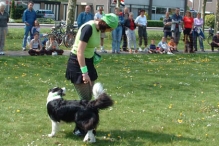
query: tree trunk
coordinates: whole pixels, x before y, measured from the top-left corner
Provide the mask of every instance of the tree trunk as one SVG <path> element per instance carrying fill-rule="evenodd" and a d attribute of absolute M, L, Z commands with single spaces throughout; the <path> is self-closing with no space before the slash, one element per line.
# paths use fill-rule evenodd
<path fill-rule="evenodd" d="M 67 25 L 70 24 L 74 24 L 75 18 L 75 14 L 76 4 L 77 0 L 68 0 L 67 14 L 66 21 Z M 69 29 L 69 27 L 67 27 L 66 31 L 70 30 Z"/>
<path fill-rule="evenodd" d="M 120 8 L 120 0 L 117 0 L 116 7 L 119 8 Z"/>
<path fill-rule="evenodd" d="M 202 27 L 204 31 L 205 20 L 205 16 L 206 4 L 207 0 L 202 0 L 202 14 L 203 22 L 203 26 Z"/>
<path fill-rule="evenodd" d="M 215 19 L 214 32 L 216 33 L 218 30 L 219 25 L 218 27 L 219 19 L 219 0 L 217 0 L 216 3 L 216 10 Z"/>

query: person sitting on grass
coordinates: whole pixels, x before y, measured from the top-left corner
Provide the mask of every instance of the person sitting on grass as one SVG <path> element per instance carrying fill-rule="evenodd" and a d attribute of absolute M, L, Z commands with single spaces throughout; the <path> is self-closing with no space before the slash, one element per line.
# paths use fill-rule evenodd
<path fill-rule="evenodd" d="M 153 39 L 152 38 L 151 42 L 148 52 L 148 53 L 152 54 L 153 53 L 157 53 L 156 49 L 155 40 Z"/>
<path fill-rule="evenodd" d="M 175 38 L 171 37 L 169 42 L 168 43 L 169 48 L 172 53 L 175 51 L 177 51 L 176 44 L 174 41 L 174 39 Z"/>
<path fill-rule="evenodd" d="M 34 40 L 33 38 L 30 42 L 30 50 L 28 52 L 31 56 L 40 55 L 44 55 L 45 51 L 44 53 L 44 50 L 42 50 L 42 45 L 39 38 L 39 34 L 37 31 L 34 35 Z"/>
<path fill-rule="evenodd" d="M 46 54 L 49 55 L 53 55 L 51 54 L 56 55 L 62 55 L 64 51 L 60 49 L 59 48 L 57 41 L 55 40 L 55 36 L 53 35 L 51 35 L 49 39 L 46 43 Z"/>
<path fill-rule="evenodd" d="M 160 52 L 169 54 L 173 54 L 170 50 L 168 45 L 166 41 L 166 38 L 164 37 L 162 37 L 162 39 L 158 44 L 158 46 L 160 50 Z"/>
<path fill-rule="evenodd" d="M 211 49 L 213 53 L 214 51 L 214 47 L 219 47 L 219 31 L 217 31 L 217 34 L 213 36 L 213 37 L 211 45 Z"/>

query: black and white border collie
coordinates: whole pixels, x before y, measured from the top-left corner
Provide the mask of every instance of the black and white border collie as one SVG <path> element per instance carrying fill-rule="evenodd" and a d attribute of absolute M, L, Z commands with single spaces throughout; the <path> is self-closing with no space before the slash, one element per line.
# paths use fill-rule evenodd
<path fill-rule="evenodd" d="M 60 122 L 63 121 L 67 123 L 75 122 L 76 126 L 86 132 L 86 134 L 83 141 L 86 142 L 86 141 L 91 142 L 96 142 L 95 135 L 94 137 L 93 130 L 96 129 L 99 122 L 99 109 L 105 109 L 113 105 L 113 101 L 105 92 L 102 85 L 100 83 L 96 83 L 93 87 L 93 94 L 95 99 L 90 101 L 84 100 L 67 100 L 63 99 L 64 94 L 65 96 L 66 89 L 57 87 L 53 88 L 48 91 L 49 93 L 47 99 L 47 111 L 52 123 L 52 130 L 50 134 L 48 134 L 49 137 L 53 137 L 56 133 Z"/>

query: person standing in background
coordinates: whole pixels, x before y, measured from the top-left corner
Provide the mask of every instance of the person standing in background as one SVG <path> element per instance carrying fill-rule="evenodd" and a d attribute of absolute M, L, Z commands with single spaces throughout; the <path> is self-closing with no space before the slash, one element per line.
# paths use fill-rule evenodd
<path fill-rule="evenodd" d="M 144 44 L 145 46 L 144 51 L 147 51 L 147 29 L 146 31 L 147 25 L 147 19 L 145 15 L 145 10 L 141 10 L 140 13 L 140 14 L 135 20 L 135 22 L 138 27 L 139 43 L 139 50 L 140 52 L 143 51 L 141 47 L 142 45 L 142 39 L 144 39 Z"/>
<path fill-rule="evenodd" d="M 163 27 L 164 36 L 167 40 L 168 35 L 170 37 L 172 37 L 171 30 L 171 23 L 172 21 L 170 17 L 169 16 L 169 12 L 166 12 L 166 15 L 164 19 L 163 18 L 164 29 Z"/>
<path fill-rule="evenodd" d="M 102 32 L 100 36 L 100 44 L 101 48 L 100 52 L 105 53 L 107 53 L 106 49 L 105 51 L 103 44 L 104 46 L 104 38 L 106 37 L 105 32 Z M 99 7 L 99 9 L 97 13 L 95 14 L 94 19 L 95 20 L 99 21 L 99 19 L 100 21 L 103 16 L 104 16 L 103 7 Z"/>
<path fill-rule="evenodd" d="M 174 41 L 176 45 L 176 49 L 179 43 L 180 37 L 182 30 L 182 25 L 183 23 L 182 16 L 179 14 L 180 10 L 181 9 L 177 8 L 175 10 L 175 14 L 173 14 L 171 18 L 172 20 L 171 28 L 172 34 L 173 39 L 174 37 Z"/>
<path fill-rule="evenodd" d="M 129 14 L 129 18 L 124 21 L 124 27 L 126 28 L 126 32 L 125 32 L 127 37 L 128 45 L 129 53 L 132 53 L 134 51 L 136 53 L 137 53 L 136 40 L 135 32 L 136 26 L 135 22 L 134 24 L 133 14 L 131 11 Z M 133 43 L 133 47 L 134 47 L 132 51 L 132 45 Z"/>
<path fill-rule="evenodd" d="M 115 53 L 120 54 L 120 48 L 122 33 L 122 27 L 124 23 L 124 19 L 122 15 L 120 15 L 120 11 L 119 8 L 116 7 L 114 11 L 115 11 L 115 15 L 117 15 L 119 21 L 118 24 L 117 28 L 115 28 L 112 32 L 112 53 Z"/>
<path fill-rule="evenodd" d="M 190 53 L 194 53 L 193 48 L 193 35 L 192 33 L 194 25 L 194 20 L 192 16 L 191 17 L 191 12 L 189 11 L 187 11 L 185 16 L 183 18 L 183 26 L 184 40 L 183 38 L 186 47 L 187 44 L 189 44 L 189 49 L 185 47 L 184 51 L 186 54 L 186 52 Z"/>
<path fill-rule="evenodd" d="M 196 18 L 194 18 L 194 30 L 193 34 L 194 32 L 193 36 L 194 48 L 196 52 L 197 50 L 197 38 L 199 41 L 199 45 L 202 52 L 206 52 L 204 50 L 203 39 L 205 39 L 204 34 L 202 30 L 203 20 L 201 17 L 201 13 L 200 12 L 198 13 Z"/>
<path fill-rule="evenodd" d="M 94 19 L 94 17 L 92 13 L 90 12 L 91 10 L 90 6 L 88 4 L 85 8 L 85 11 L 80 13 L 77 19 L 78 28 L 80 28 L 80 26 L 89 21 Z"/>
<path fill-rule="evenodd" d="M 24 28 L 25 30 L 23 39 L 22 48 L 24 52 L 26 50 L 26 46 L 28 34 L 32 35 L 31 34 L 31 30 L 34 24 L 34 22 L 36 19 L 36 13 L 33 8 L 34 3 L 31 1 L 29 2 L 28 3 L 28 8 L 24 11 L 23 15 L 23 19 L 22 17 L 24 24 L 25 22 L 25 28 Z"/>
<path fill-rule="evenodd" d="M 127 38 L 125 30 L 126 31 L 125 25 L 124 27 L 123 25 L 122 36 L 123 41 L 122 50 L 126 52 L 128 51 L 127 48 Z M 124 21 L 127 19 L 129 19 L 129 9 L 126 7 L 125 7 L 123 12 L 120 14 L 124 17 Z"/>
<path fill-rule="evenodd" d="M 0 2 L 0 55 L 4 55 L 4 50 L 5 40 L 8 28 L 7 22 L 8 23 L 9 21 L 9 15 L 5 10 L 5 4 L 4 2 Z"/>

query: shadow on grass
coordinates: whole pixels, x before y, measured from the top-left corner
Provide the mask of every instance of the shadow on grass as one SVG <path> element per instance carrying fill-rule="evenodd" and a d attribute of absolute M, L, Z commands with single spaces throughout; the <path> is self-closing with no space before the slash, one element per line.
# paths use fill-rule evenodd
<path fill-rule="evenodd" d="M 95 145 L 103 145 L 103 143 L 106 144 L 116 144 L 120 145 L 122 143 L 126 145 L 143 145 L 148 142 L 152 144 L 159 143 L 167 144 L 176 143 L 181 141 L 186 141 L 186 143 L 196 143 L 201 141 L 199 140 L 194 138 L 179 136 L 173 135 L 175 134 L 170 134 L 155 132 L 139 130 L 123 131 L 118 130 L 114 130 L 109 132 L 103 131 L 97 131 L 96 140 L 97 138 Z M 66 133 L 66 138 L 78 141 L 83 141 L 83 138 L 85 137 L 79 137 L 75 136 L 71 133 Z"/>

